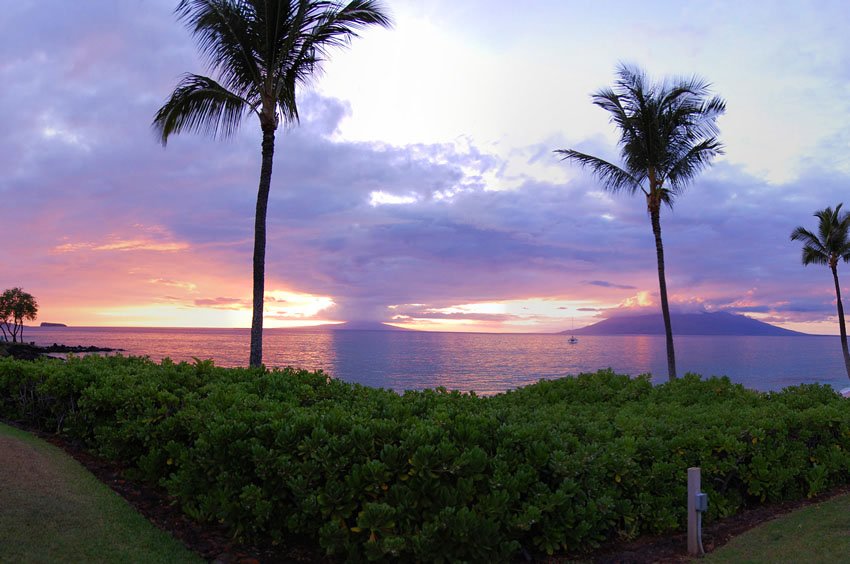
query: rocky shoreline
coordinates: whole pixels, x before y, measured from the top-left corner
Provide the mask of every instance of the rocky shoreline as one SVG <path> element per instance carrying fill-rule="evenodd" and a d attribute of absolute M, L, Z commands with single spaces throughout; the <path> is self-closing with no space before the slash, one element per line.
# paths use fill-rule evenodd
<path fill-rule="evenodd" d="M 63 345 L 55 343 L 48 346 L 40 346 L 33 343 L 0 343 L 0 357 L 10 356 L 19 360 L 33 360 L 49 354 L 66 353 L 80 354 L 108 352 L 122 352 L 124 349 L 119 349 L 104 347 L 74 345 L 76 346 Z"/>

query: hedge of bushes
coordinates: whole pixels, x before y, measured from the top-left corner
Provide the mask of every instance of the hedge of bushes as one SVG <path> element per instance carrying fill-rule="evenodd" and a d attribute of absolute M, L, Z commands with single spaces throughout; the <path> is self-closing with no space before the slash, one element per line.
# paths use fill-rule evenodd
<path fill-rule="evenodd" d="M 217 368 L 209 361 L 158 364 L 142 358 L 88 356 L 61 362 L 0 360 L 0 416 L 77 438 L 103 456 L 128 463 L 141 477 L 166 487 L 192 518 L 226 523 L 236 535 L 281 540 L 293 534 L 312 539 L 329 553 L 350 560 L 505 561 L 522 552 L 577 554 L 612 539 L 679 530 L 685 522 L 686 468 L 701 465 L 703 489 L 710 495 L 708 520 L 728 516 L 752 504 L 811 496 L 833 486 L 850 482 L 850 403 L 825 386 L 803 385 L 768 394 L 750 391 L 723 378 L 702 379 L 694 375 L 654 387 L 646 377 L 632 378 L 606 371 L 537 384 L 489 398 L 437 389 L 401 394 L 328 379 L 325 374 L 290 369 L 267 371 Z"/>

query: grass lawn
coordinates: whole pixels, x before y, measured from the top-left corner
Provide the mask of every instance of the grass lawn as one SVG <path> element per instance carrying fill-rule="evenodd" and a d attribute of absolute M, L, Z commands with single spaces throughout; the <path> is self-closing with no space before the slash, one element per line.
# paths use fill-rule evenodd
<path fill-rule="evenodd" d="M 76 461 L 57 448 L 25 432 L 0 424 L 0 563 L 17 562 L 48 563 L 52 562 L 179 563 L 198 563 L 203 561 L 170 536 L 154 527 L 120 497 L 100 482 Z"/>
<path fill-rule="evenodd" d="M 828 501 L 803 508 L 761 525 L 735 538 L 706 557 L 706 561 L 714 562 L 755 563 L 797 562 L 850 562 L 850 494 L 836 497 Z"/>

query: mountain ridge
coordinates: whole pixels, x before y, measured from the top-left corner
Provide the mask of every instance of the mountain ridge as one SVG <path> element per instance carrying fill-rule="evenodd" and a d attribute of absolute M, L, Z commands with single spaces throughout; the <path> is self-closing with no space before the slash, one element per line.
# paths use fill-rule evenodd
<path fill-rule="evenodd" d="M 384 322 L 370 321 L 349 321 L 339 324 L 331 324 L 316 326 L 334 331 L 378 331 L 401 332 L 410 332 L 416 330 L 390 325 Z"/>
<path fill-rule="evenodd" d="M 671 321 L 674 335 L 707 335 L 750 336 L 807 336 L 808 334 L 781 328 L 743 315 L 724 312 L 703 312 L 692 314 L 671 314 Z M 662 314 L 658 314 L 613 317 L 579 329 L 562 331 L 558 334 L 579 335 L 665 335 Z"/>

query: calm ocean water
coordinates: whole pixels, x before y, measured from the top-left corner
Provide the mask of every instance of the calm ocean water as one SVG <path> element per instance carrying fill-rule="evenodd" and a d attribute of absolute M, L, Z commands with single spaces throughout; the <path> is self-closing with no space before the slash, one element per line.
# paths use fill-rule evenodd
<path fill-rule="evenodd" d="M 439 386 L 484 394 L 496 393 L 538 381 L 606 368 L 633 375 L 651 373 L 656 383 L 666 379 L 666 356 L 663 336 L 641 336 L 581 337 L 577 344 L 568 343 L 567 336 L 543 334 L 487 334 L 372 331 L 332 331 L 325 329 L 270 329 L 265 331 L 264 361 L 267 366 L 294 366 L 309 369 L 321 369 L 342 380 L 401 391 Z M 695 372 L 704 376 L 723 375 L 756 390 L 776 390 L 793 384 L 821 382 L 839 389 L 849 386 L 844 369 L 838 337 L 746 337 L 682 336 L 676 338 L 677 366 L 680 373 Z M 43 344 L 92 345 L 124 349 L 128 355 L 146 355 L 157 361 L 167 356 L 176 361 L 211 358 L 220 366 L 247 366 L 249 339 L 248 329 L 70 328 L 26 328 L 25 340 Z"/>

